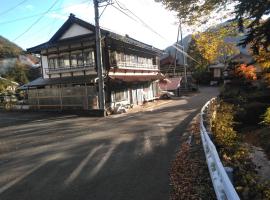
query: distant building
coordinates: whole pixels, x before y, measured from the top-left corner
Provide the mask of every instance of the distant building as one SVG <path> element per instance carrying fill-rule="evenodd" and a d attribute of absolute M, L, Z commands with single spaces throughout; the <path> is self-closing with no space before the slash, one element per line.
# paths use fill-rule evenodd
<path fill-rule="evenodd" d="M 181 63 L 180 65 L 177 59 L 175 62 L 175 58 L 173 56 L 169 55 L 168 56 L 160 60 L 160 70 L 162 74 L 163 74 L 167 77 L 184 76 L 184 67 Z M 176 61 L 176 65 L 175 67 L 175 63 Z"/>
<path fill-rule="evenodd" d="M 239 64 L 253 64 L 254 62 L 254 60 L 252 56 L 244 53 L 242 52 L 238 53 L 240 54 L 235 55 L 230 58 L 230 62 L 231 62 Z"/>
<path fill-rule="evenodd" d="M 184 57 L 182 53 L 182 52 L 176 50 L 174 46 L 175 45 L 181 45 L 182 45 L 180 40 L 178 43 L 178 44 L 175 43 L 174 45 L 168 47 L 164 50 L 166 52 L 161 56 L 160 63 L 160 69 L 161 73 L 165 75 L 167 77 L 179 77 L 184 76 L 184 63 L 188 64 L 187 63 L 187 58 Z M 190 35 L 186 35 L 188 36 L 184 37 L 182 42 L 183 42 L 184 49 L 187 53 L 192 36 Z M 187 65 L 187 75 L 191 75 L 191 70 L 190 66 Z"/>
<path fill-rule="evenodd" d="M 42 69 L 42 76 L 20 88 L 28 91 L 28 100 L 31 107 L 37 109 L 55 109 L 59 110 L 70 109 L 74 109 L 89 110 L 98 108 L 98 82 L 96 64 L 95 27 L 71 14 L 68 19 L 60 28 L 49 41 L 34 47 L 27 49 L 28 53 L 40 54 Z M 104 69 L 105 99 L 107 108 L 113 108 L 119 104 L 129 104 L 136 105 L 157 98 L 159 89 L 157 81 L 161 76 L 159 66 L 159 57 L 162 51 L 154 47 L 138 41 L 128 36 L 122 36 L 112 32 L 102 29 L 102 54 Z"/>
<path fill-rule="evenodd" d="M 223 77 L 223 73 L 225 69 L 225 65 L 222 63 L 216 63 L 218 64 L 213 64 L 209 66 L 209 71 L 210 69 L 211 75 L 213 80 L 218 80 L 222 78 Z"/>

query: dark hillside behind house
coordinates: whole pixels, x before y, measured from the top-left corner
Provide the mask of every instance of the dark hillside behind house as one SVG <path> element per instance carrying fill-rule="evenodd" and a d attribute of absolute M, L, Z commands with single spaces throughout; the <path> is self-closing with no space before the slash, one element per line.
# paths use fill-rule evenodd
<path fill-rule="evenodd" d="M 23 53 L 23 49 L 14 43 L 5 38 L 1 36 L 0 37 L 0 59 L 3 58 L 14 58 L 22 54 Z"/>
<path fill-rule="evenodd" d="M 0 37 L 0 76 L 16 82 L 20 84 L 24 84 L 41 76 L 40 65 L 40 58 L 34 55 L 26 54 L 24 50 L 16 44 L 1 36 Z"/>

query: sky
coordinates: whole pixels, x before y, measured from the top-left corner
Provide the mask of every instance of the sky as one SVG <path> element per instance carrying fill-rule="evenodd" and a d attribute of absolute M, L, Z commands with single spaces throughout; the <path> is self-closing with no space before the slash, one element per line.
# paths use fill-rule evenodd
<path fill-rule="evenodd" d="M 77 17 L 94 24 L 94 9 L 92 0 L 58 0 L 50 12 L 44 15 L 39 14 L 46 12 L 57 0 L 0 0 L 0 35 L 1 35 L 25 49 L 29 48 L 48 41 L 53 35 L 67 19 L 72 12 Z M 177 24 L 178 20 L 174 12 L 166 10 L 161 3 L 157 3 L 153 0 L 117 0 L 137 15 L 154 30 L 162 36 L 159 36 L 143 26 L 129 18 L 110 5 L 105 10 L 100 19 L 100 26 L 112 31 L 123 35 L 127 34 L 131 37 L 161 49 L 165 48 L 176 42 L 178 25 Z M 183 27 L 183 35 L 188 35 L 188 27 Z M 40 21 L 27 32 L 27 29 L 40 18 Z M 22 4 L 8 12 L 5 11 L 19 4 L 20 2 L 24 2 Z M 104 8 L 105 7 L 100 7 L 100 14 Z M 22 35 L 26 31 L 26 33 Z"/>

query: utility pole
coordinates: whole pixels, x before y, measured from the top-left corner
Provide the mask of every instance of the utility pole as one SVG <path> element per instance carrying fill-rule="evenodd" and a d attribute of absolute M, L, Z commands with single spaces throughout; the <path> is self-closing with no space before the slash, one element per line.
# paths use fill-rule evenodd
<path fill-rule="evenodd" d="M 185 89 L 187 89 L 187 67 L 186 58 L 184 46 L 183 41 L 182 30 L 181 19 L 179 22 L 179 26 L 181 38 L 182 54 L 184 69 L 184 77 Z"/>
<path fill-rule="evenodd" d="M 177 65 L 177 51 L 179 50 L 175 49 L 175 55 L 174 59 L 175 57 L 174 64 L 174 70 L 173 74 L 175 77 L 175 73 Z M 176 47 L 179 41 L 180 26 L 180 25 L 181 24 L 179 24 L 177 36 Z"/>
<path fill-rule="evenodd" d="M 95 19 L 95 25 L 96 47 L 96 51 L 98 76 L 98 88 L 99 86 L 98 97 L 99 109 L 101 110 L 105 110 L 105 104 L 104 92 L 104 88 L 103 69 L 102 55 L 101 46 L 101 36 L 99 22 L 99 12 L 98 8 L 99 4 L 98 0 L 94 0 Z"/>

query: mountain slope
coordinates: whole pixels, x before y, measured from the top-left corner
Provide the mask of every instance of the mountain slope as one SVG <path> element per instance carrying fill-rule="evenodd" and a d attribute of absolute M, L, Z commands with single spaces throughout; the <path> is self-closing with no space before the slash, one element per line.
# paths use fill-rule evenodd
<path fill-rule="evenodd" d="M 167 47 L 164 51 L 167 53 L 160 59 L 165 58 L 169 55 L 173 57 L 175 57 L 175 55 L 176 49 L 172 46 L 168 46 L 170 47 Z M 189 46 L 189 44 L 191 40 L 192 35 L 188 35 L 183 38 L 183 45 L 186 52 Z M 177 51 L 177 55 L 176 56 L 178 63 L 179 64 L 183 64 L 183 57 L 181 52 Z M 181 41 L 179 41 L 178 44 L 181 45 Z"/>
<path fill-rule="evenodd" d="M 13 43 L 7 39 L 1 36 L 0 37 L 0 59 L 3 58 L 13 58 L 18 56 L 19 55 L 23 53 L 23 49 L 14 43 Z"/>
<path fill-rule="evenodd" d="M 248 52 L 249 46 L 249 44 L 247 47 L 239 46 L 238 45 L 246 36 L 245 37 L 245 33 L 247 33 L 247 30 L 245 30 L 244 33 L 240 33 L 240 32 L 235 36 L 233 36 L 225 38 L 224 42 L 226 43 L 230 43 L 235 44 L 235 46 L 239 51 L 240 52 L 249 55 L 250 53 Z M 164 51 L 167 53 L 161 58 L 165 58 L 169 55 L 173 57 L 175 57 L 175 48 L 172 46 L 168 46 Z M 192 35 L 187 35 L 187 36 L 183 38 L 183 45 L 185 49 L 186 53 L 188 51 L 189 45 L 191 41 L 192 37 Z M 209 29 L 217 29 L 224 26 L 228 25 L 233 22 L 231 21 L 228 21 L 224 22 L 208 28 Z M 177 54 L 176 59 L 177 57 L 178 64 L 183 64 L 183 59 L 182 52 L 181 54 L 178 50 Z M 181 44 L 180 40 L 179 43 L 180 44 Z"/>

